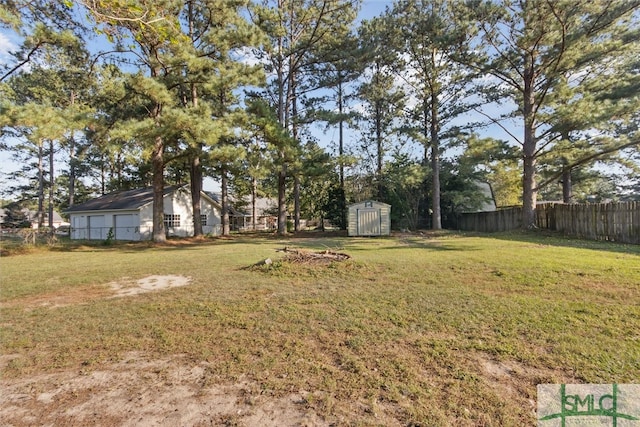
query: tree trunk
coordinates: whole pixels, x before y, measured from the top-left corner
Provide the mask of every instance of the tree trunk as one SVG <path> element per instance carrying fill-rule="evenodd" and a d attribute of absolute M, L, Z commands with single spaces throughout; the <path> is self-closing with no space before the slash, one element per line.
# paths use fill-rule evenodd
<path fill-rule="evenodd" d="M 75 191 L 76 175 L 76 171 L 78 164 L 77 153 L 76 155 L 75 138 L 72 130 L 69 141 L 69 149 L 70 154 L 69 165 L 69 184 L 68 188 L 69 194 L 69 207 L 73 206 L 75 202 Z"/>
<path fill-rule="evenodd" d="M 251 196 L 252 200 L 252 227 L 253 231 L 256 231 L 257 227 L 257 193 L 258 181 L 256 177 L 252 177 L 252 192 Z"/>
<path fill-rule="evenodd" d="M 433 82 L 431 86 L 431 123 L 430 128 L 431 150 L 432 182 L 432 229 L 437 230 L 442 229 L 441 218 L 440 173 L 439 117 L 438 110 L 438 97 L 437 82 Z M 434 64 L 436 60 L 436 52 L 432 50 L 432 60 Z"/>
<path fill-rule="evenodd" d="M 44 141 L 40 140 L 38 147 L 38 211 L 37 215 L 38 227 L 39 229 L 44 227 L 44 149 L 43 147 Z"/>
<path fill-rule="evenodd" d="M 197 151 L 192 157 L 190 168 L 190 185 L 193 216 L 194 232 L 194 237 L 203 236 L 203 229 L 201 215 L 201 207 L 202 175 L 202 165 Z"/>
<path fill-rule="evenodd" d="M 75 131 L 71 130 L 69 140 L 69 183 L 68 187 L 69 195 L 69 207 L 72 207 L 74 204 L 75 188 L 76 175 L 77 161 L 75 143 L 74 132 Z M 70 97 L 70 104 L 72 107 L 75 103 L 75 93 L 72 89 Z"/>
<path fill-rule="evenodd" d="M 568 167 L 563 167 L 562 179 L 563 203 L 573 203 L 572 186 L 572 179 L 571 174 L 572 170 Z"/>
<path fill-rule="evenodd" d="M 381 115 L 382 114 L 380 106 L 376 105 L 375 110 L 375 125 L 377 152 L 377 165 L 376 169 L 377 189 L 377 196 L 378 200 L 383 200 L 383 185 L 382 180 L 383 158 L 384 155 L 383 150 Z M 376 101 L 377 104 L 380 102 Z"/>
<path fill-rule="evenodd" d="M 344 106 L 343 94 L 342 77 L 339 71 L 338 80 L 338 96 L 339 124 L 339 159 L 340 157 L 339 166 L 339 172 L 340 188 L 344 194 L 345 189 L 344 182 L 344 144 L 343 137 L 344 133 L 343 129 L 344 125 L 344 120 L 343 116 Z"/>
<path fill-rule="evenodd" d="M 165 243 L 167 239 L 164 221 L 164 152 L 165 148 L 163 136 L 158 134 L 154 140 L 151 159 L 153 198 L 153 223 L 152 240 L 157 243 Z M 156 102 L 149 114 L 158 127 L 162 111 L 162 104 Z M 161 70 L 159 65 L 151 66 L 150 73 L 151 78 L 156 78 L 160 75 Z M 159 53 L 153 49 L 149 56 Z"/>
<path fill-rule="evenodd" d="M 107 172 L 105 167 L 106 165 L 105 158 L 105 154 L 103 153 L 101 154 L 100 171 L 100 177 L 101 195 L 105 195 L 106 193 L 106 188 Z"/>
<path fill-rule="evenodd" d="M 298 145 L 298 123 L 297 92 L 297 86 L 296 73 L 292 72 L 290 76 L 291 99 L 292 111 L 291 123 L 292 129 L 292 133 L 294 144 Z M 300 197 L 300 169 L 296 168 L 294 179 L 294 187 L 293 191 L 294 201 L 294 232 L 300 231 L 301 202 Z M 292 69 L 292 65 L 290 63 L 290 69 Z M 293 56 L 289 58 L 292 60 Z"/>
<path fill-rule="evenodd" d="M 286 221 L 287 221 L 286 198 L 285 190 L 286 188 L 286 165 L 283 164 L 278 174 L 278 234 L 282 236 L 287 235 Z"/>
<path fill-rule="evenodd" d="M 300 179 L 299 174 L 296 174 L 294 181 L 294 228 L 295 232 L 300 231 L 301 205 L 300 194 Z"/>
<path fill-rule="evenodd" d="M 285 157 L 284 148 L 280 149 L 280 161 L 282 162 L 278 174 L 278 210 L 277 233 L 282 236 L 286 235 L 286 180 L 287 168 L 285 162 Z M 286 129 L 285 109 L 286 111 L 285 98 L 285 83 L 284 60 L 283 54 L 284 48 L 284 41 L 282 36 L 278 38 L 278 52 L 276 68 L 278 88 L 278 121 Z M 283 0 L 278 0 L 278 8 L 282 9 L 284 4 Z"/>
<path fill-rule="evenodd" d="M 377 184 L 377 196 L 378 200 L 383 200 L 383 191 L 382 174 L 384 150 L 382 130 L 382 110 L 381 101 L 377 99 L 374 106 L 375 114 L 375 133 L 377 156 L 376 174 Z M 375 66 L 376 70 L 374 76 L 376 80 L 376 86 L 379 82 L 380 64 L 376 62 Z"/>
<path fill-rule="evenodd" d="M 203 235 L 203 228 L 202 224 L 200 203 L 201 199 L 201 193 L 203 185 L 202 178 L 202 167 L 200 155 L 202 151 L 202 144 L 197 144 L 193 155 L 191 159 L 190 176 L 190 183 L 193 215 L 194 237 L 198 237 Z M 196 37 L 194 27 L 194 6 L 193 1 L 189 1 L 187 6 L 188 12 L 188 31 L 192 44 L 196 44 Z M 199 97 L 196 84 L 192 82 L 190 85 L 191 99 L 191 104 L 194 109 L 198 108 Z"/>
<path fill-rule="evenodd" d="M 153 210 L 153 233 L 152 238 L 155 243 L 162 243 L 166 242 L 166 232 L 164 224 L 164 175 L 163 177 L 164 167 L 163 154 L 164 148 L 163 137 L 157 136 L 154 144 L 151 161 L 152 165 Z"/>
<path fill-rule="evenodd" d="M 229 212 L 228 189 L 228 185 L 227 172 L 224 166 L 221 170 L 221 197 L 222 211 L 221 215 L 222 227 L 222 236 L 230 236 Z"/>
<path fill-rule="evenodd" d="M 524 123 L 523 162 L 523 199 L 522 222 L 523 228 L 535 228 L 535 211 L 537 200 L 536 175 L 536 149 L 535 124 L 535 103 L 534 86 L 535 82 L 534 69 L 534 61 L 530 54 L 525 54 L 524 63 L 525 62 L 523 103 Z"/>
<path fill-rule="evenodd" d="M 344 133 L 343 129 L 344 125 L 344 121 L 343 117 L 344 107 L 342 77 L 339 71 L 338 82 L 338 106 L 340 119 L 339 122 L 339 165 L 340 199 L 342 224 L 341 229 L 346 229 L 347 218 L 346 199 L 344 169 Z"/>
<path fill-rule="evenodd" d="M 48 204 L 48 227 L 53 229 L 53 216 L 54 194 L 54 186 L 55 182 L 54 169 L 54 141 L 50 139 L 49 146 L 49 181 Z"/>

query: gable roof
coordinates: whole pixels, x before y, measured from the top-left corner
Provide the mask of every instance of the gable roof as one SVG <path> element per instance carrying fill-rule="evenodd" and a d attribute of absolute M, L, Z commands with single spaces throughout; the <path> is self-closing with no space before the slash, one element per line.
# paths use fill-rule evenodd
<path fill-rule="evenodd" d="M 74 212 L 89 211 L 112 210 L 133 210 L 138 209 L 148 204 L 153 202 L 153 187 L 146 187 L 146 188 L 122 191 L 110 193 L 83 203 L 75 205 L 64 211 L 69 213 Z M 164 188 L 163 195 L 165 196 L 184 186 L 184 185 L 169 186 Z"/>

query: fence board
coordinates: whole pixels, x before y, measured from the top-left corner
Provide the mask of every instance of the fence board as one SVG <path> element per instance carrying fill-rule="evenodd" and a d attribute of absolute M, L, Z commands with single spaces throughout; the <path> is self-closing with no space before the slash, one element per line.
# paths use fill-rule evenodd
<path fill-rule="evenodd" d="M 536 225 L 540 228 L 558 231 L 571 236 L 595 240 L 605 240 L 625 243 L 640 244 L 640 202 L 619 202 L 592 204 L 575 204 L 547 203 L 538 205 L 536 209 Z M 521 228 L 522 224 L 522 207 L 515 207 L 489 212 L 466 213 L 459 216 L 456 227 L 461 230 L 485 232 L 492 232 L 505 231 Z"/>

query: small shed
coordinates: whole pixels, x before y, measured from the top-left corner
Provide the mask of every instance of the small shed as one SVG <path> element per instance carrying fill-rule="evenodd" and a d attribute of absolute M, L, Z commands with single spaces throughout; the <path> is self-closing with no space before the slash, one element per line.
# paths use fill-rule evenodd
<path fill-rule="evenodd" d="M 391 227 L 390 222 L 391 205 L 381 202 L 369 200 L 353 204 L 348 207 L 348 236 L 372 236 L 389 235 Z"/>

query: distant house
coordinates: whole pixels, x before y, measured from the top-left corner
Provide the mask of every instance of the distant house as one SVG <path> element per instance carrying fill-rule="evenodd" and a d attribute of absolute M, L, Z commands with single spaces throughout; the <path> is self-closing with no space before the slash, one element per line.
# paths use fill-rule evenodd
<path fill-rule="evenodd" d="M 256 200 L 256 207 L 255 230 L 273 230 L 277 228 L 277 211 L 278 207 L 277 200 L 269 198 L 264 198 L 258 197 Z M 243 210 L 233 217 L 233 221 L 234 229 L 241 231 L 249 231 L 253 230 L 254 221 L 252 212 L 253 208 L 250 198 L 248 198 L 243 201 Z"/>
<path fill-rule="evenodd" d="M 70 234 L 71 239 L 104 240 L 111 234 L 115 240 L 148 240 L 152 239 L 153 223 L 153 188 L 145 188 L 111 193 L 72 207 L 65 211 L 69 214 L 71 227 Z M 192 202 L 190 189 L 188 185 L 165 187 L 163 205 L 165 230 L 168 236 L 179 236 L 183 237 L 192 236 L 194 231 Z M 220 234 L 220 204 L 202 191 L 200 205 L 203 230 L 204 234 Z"/>
<path fill-rule="evenodd" d="M 235 231 L 250 231 L 254 230 L 251 198 L 247 197 L 235 200 L 230 197 L 229 204 L 229 208 L 230 228 Z M 268 198 L 257 197 L 256 200 L 256 210 L 255 231 L 273 230 L 277 228 L 277 200 Z M 207 193 L 212 199 L 221 204 L 221 198 L 220 194 L 214 193 Z"/>
<path fill-rule="evenodd" d="M 29 223 L 33 229 L 38 229 L 38 212 L 24 208 L 13 211 L 11 215 L 9 214 L 9 210 L 0 207 L 0 227 L 23 227 L 25 223 L 27 228 Z M 56 229 L 62 226 L 67 226 L 70 224 L 65 221 L 57 211 L 53 211 L 52 220 L 53 218 L 52 226 Z M 48 211 L 43 212 L 44 220 L 44 226 L 48 228 L 49 222 L 49 216 Z"/>

